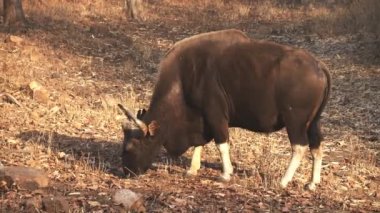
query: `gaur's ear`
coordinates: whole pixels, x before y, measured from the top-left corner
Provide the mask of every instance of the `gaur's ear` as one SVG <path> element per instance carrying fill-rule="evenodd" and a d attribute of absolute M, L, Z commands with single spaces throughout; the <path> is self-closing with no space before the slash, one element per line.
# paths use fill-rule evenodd
<path fill-rule="evenodd" d="M 146 110 L 145 109 L 141 109 L 139 110 L 138 111 L 136 116 L 138 120 L 139 118 L 141 120 L 145 114 L 146 112 Z"/>
<path fill-rule="evenodd" d="M 148 126 L 148 132 L 150 136 L 154 136 L 156 134 L 159 127 L 158 122 L 154 120 L 154 121 L 151 122 Z"/>

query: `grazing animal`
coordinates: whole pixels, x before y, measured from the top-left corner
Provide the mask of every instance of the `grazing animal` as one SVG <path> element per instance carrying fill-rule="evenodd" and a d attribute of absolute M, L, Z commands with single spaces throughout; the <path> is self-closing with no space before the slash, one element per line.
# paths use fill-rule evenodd
<path fill-rule="evenodd" d="M 320 123 L 320 116 L 327 102 L 330 89 L 330 76 L 326 67 L 305 50 L 295 48 L 267 41 L 260 41 L 246 38 L 244 34 L 234 29 L 203 34 L 181 41 L 172 48 L 160 63 L 159 75 L 148 110 L 140 110 L 136 117 L 127 109 L 119 105 L 129 119 L 133 121 L 138 128 L 123 127 L 124 137 L 122 158 L 123 164 L 130 172 L 143 173 L 150 167 L 161 146 L 164 146 L 169 154 L 176 156 L 183 154 L 188 148 L 195 147 L 190 167 L 186 174 L 196 175 L 200 165 L 202 146 L 214 139 L 221 156 L 223 167 L 222 180 L 228 181 L 233 171 L 229 153 L 229 127 L 240 127 L 251 131 L 268 133 L 280 130 L 285 127 L 292 147 L 292 157 L 286 172 L 279 184 L 284 188 L 291 180 L 308 146 L 313 158 L 312 180 L 307 187 L 313 191 L 320 180 L 322 157 Z"/>

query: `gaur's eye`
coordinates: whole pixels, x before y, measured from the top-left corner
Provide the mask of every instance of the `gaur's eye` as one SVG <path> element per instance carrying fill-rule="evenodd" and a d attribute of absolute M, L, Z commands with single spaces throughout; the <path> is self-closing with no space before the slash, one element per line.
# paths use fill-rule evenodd
<path fill-rule="evenodd" d="M 125 150 L 128 151 L 132 150 L 134 147 L 133 143 L 132 142 L 128 142 L 125 146 Z"/>

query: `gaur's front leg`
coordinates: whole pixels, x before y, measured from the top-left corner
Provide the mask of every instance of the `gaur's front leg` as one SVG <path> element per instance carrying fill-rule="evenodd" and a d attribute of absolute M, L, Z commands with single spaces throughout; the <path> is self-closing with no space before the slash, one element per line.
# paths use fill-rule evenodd
<path fill-rule="evenodd" d="M 200 169 L 201 163 L 201 156 L 202 146 L 197 146 L 194 148 L 193 157 L 192 155 L 191 165 L 189 169 L 186 173 L 188 176 L 192 176 L 197 175 L 198 170 Z"/>

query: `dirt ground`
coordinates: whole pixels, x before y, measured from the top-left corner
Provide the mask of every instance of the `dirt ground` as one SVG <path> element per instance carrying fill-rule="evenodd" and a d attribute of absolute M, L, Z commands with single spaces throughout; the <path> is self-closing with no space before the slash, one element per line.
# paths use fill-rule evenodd
<path fill-rule="evenodd" d="M 317 12 L 326 13 L 333 9 L 307 7 L 288 9 L 267 6 L 267 14 L 242 1 L 234 5 L 215 0 L 189 3 L 174 0 L 148 1 L 141 21 L 128 20 L 123 13 L 123 4 L 116 1 L 54 1 L 25 1 L 24 7 L 28 22 L 28 27 L 16 30 L 0 26 L 0 94 L 11 94 L 21 106 L 3 95 L 0 100 L 0 162 L 6 166 L 16 165 L 40 168 L 47 172 L 51 182 L 48 188 L 35 191 L 21 190 L 16 186 L 9 188 L 0 188 L 0 212 L 19 212 L 25 210 L 25 201 L 36 196 L 52 195 L 66 199 L 72 212 L 124 212 L 123 207 L 112 202 L 112 195 L 117 189 L 126 188 L 142 194 L 145 207 L 148 212 L 327 212 L 337 211 L 358 212 L 380 211 L 380 72 L 379 39 L 363 32 L 336 35 L 314 30 Z M 322 182 L 315 192 L 306 191 L 303 186 L 310 180 L 311 156 L 307 155 L 287 189 L 280 189 L 278 183 L 290 159 L 290 147 L 286 132 L 282 131 L 268 135 L 254 133 L 238 129 L 231 129 L 231 157 L 236 171 L 231 182 L 223 183 L 216 181 L 221 168 L 218 152 L 213 144 L 206 145 L 202 158 L 202 167 L 198 177 L 188 178 L 183 175 L 190 164 L 192 149 L 178 159 L 169 158 L 163 149 L 152 167 L 146 174 L 136 177 L 124 178 L 121 169 L 120 151 L 122 138 L 121 123 L 125 118 L 116 107 L 116 103 L 122 103 L 135 111 L 148 106 L 154 84 L 157 78 L 157 65 L 168 49 L 178 40 L 198 33 L 227 28 L 241 29 L 253 38 L 270 40 L 307 49 L 329 66 L 333 81 L 331 97 L 322 119 L 322 128 L 325 138 L 323 145 L 325 154 L 322 172 Z M 33 98 L 28 86 L 31 81 L 37 81 L 47 90 L 47 99 Z M 43 207 L 34 212 L 44 212 Z"/>

